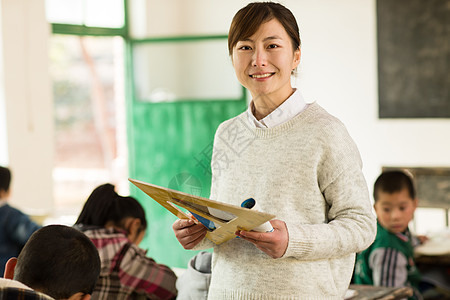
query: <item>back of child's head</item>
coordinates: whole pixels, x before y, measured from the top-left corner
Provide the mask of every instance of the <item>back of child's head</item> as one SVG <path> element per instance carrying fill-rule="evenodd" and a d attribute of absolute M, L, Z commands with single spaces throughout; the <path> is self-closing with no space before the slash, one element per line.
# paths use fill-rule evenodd
<path fill-rule="evenodd" d="M 416 194 L 414 185 L 413 180 L 411 176 L 405 172 L 400 170 L 384 171 L 376 180 L 374 184 L 374 189 L 373 194 L 375 202 L 378 200 L 380 192 L 391 194 L 399 192 L 403 190 L 407 190 L 410 196 L 410 198 L 414 200 L 416 198 Z"/>
<path fill-rule="evenodd" d="M 0 166 L 0 191 L 7 192 L 9 192 L 8 191 L 10 187 L 11 177 L 11 173 L 10 169 L 6 167 Z"/>
<path fill-rule="evenodd" d="M 87 226 L 104 226 L 108 222 L 112 222 L 119 227 L 124 219 L 130 217 L 140 219 L 142 228 L 146 230 L 147 224 L 144 210 L 140 203 L 134 198 L 121 196 L 116 193 L 114 189 L 114 185 L 108 183 L 99 186 L 95 188 L 87 200 L 75 224 Z"/>
<path fill-rule="evenodd" d="M 67 299 L 71 296 L 77 293 L 92 294 L 100 272 L 100 260 L 98 251 L 89 238 L 81 232 L 71 227 L 60 225 L 50 225 L 42 228 L 35 232 L 30 238 L 22 250 L 17 260 L 17 264 L 15 268 L 14 279 L 23 283 L 33 289 L 44 293 L 56 299 Z"/>

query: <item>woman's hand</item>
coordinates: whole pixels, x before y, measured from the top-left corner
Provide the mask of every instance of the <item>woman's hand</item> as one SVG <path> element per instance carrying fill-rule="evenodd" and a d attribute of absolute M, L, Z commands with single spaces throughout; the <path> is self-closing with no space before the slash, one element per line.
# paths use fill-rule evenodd
<path fill-rule="evenodd" d="M 205 236 L 207 231 L 206 227 L 200 223 L 196 224 L 193 220 L 187 219 L 179 219 L 174 222 L 172 227 L 176 237 L 184 249 L 191 249 L 195 247 Z"/>
<path fill-rule="evenodd" d="M 269 221 L 274 229 L 272 232 L 239 231 L 236 231 L 236 235 L 252 243 L 259 249 L 267 254 L 273 258 L 279 258 L 283 256 L 286 251 L 289 241 L 289 237 L 286 225 L 284 221 L 278 220 Z"/>

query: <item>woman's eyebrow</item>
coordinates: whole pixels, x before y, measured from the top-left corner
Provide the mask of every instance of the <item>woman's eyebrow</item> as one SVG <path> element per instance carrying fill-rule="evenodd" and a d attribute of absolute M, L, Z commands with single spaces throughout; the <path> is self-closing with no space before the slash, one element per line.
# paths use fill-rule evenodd
<path fill-rule="evenodd" d="M 263 39 L 264 42 L 271 40 L 278 40 L 276 39 L 280 40 L 283 39 L 280 36 L 276 35 L 272 36 L 269 36 Z M 245 39 L 240 40 L 240 42 L 253 42 L 255 41 L 249 38 L 245 38 Z"/>
<path fill-rule="evenodd" d="M 271 40 L 282 39 L 282 38 L 276 35 L 275 36 L 271 36 L 264 38 L 263 42 L 264 41 L 268 41 Z"/>

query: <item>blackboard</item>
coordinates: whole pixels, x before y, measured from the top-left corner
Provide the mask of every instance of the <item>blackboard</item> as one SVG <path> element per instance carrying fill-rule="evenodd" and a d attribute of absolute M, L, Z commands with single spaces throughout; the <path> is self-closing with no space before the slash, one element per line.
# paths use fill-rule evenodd
<path fill-rule="evenodd" d="M 433 168 L 431 167 L 383 167 L 382 171 L 397 170 L 401 170 L 409 172 L 412 176 L 416 189 L 420 207 L 439 208 L 450 209 L 450 168 L 438 167 Z"/>
<path fill-rule="evenodd" d="M 450 110 L 450 0 L 377 0 L 377 29 L 378 51 L 379 118 L 450 118 Z"/>

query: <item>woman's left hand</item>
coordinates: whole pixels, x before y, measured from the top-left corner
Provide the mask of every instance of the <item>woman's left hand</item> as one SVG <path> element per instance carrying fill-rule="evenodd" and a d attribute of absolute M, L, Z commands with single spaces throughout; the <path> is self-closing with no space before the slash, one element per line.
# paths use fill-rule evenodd
<path fill-rule="evenodd" d="M 273 258 L 279 258 L 283 256 L 286 251 L 288 245 L 289 237 L 286 225 L 284 221 L 278 220 L 270 221 L 274 230 L 271 232 L 267 232 L 245 231 L 241 230 L 234 233 L 241 238 L 246 240 L 252 243 L 259 249 L 267 254 Z"/>

